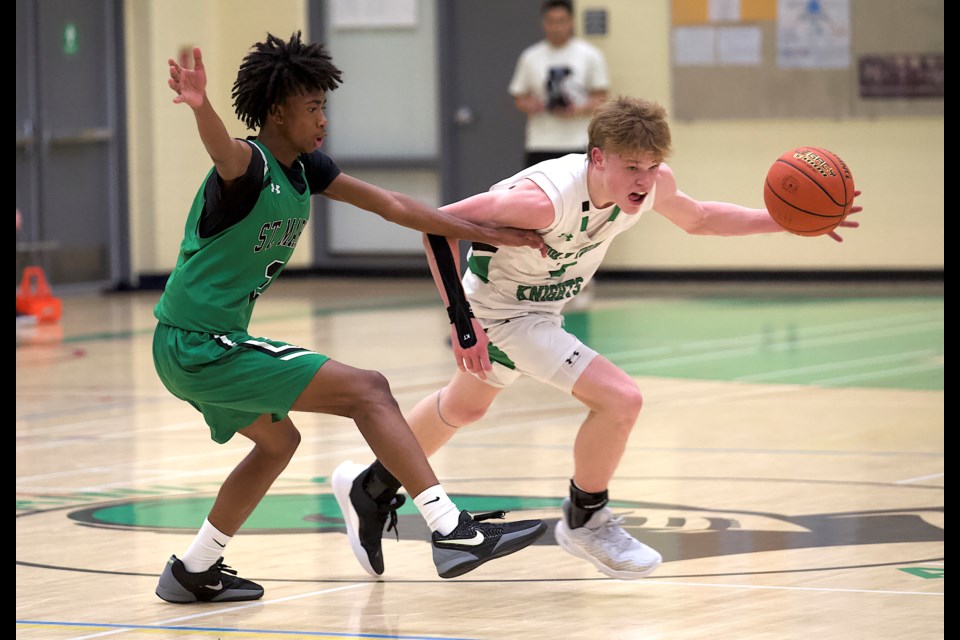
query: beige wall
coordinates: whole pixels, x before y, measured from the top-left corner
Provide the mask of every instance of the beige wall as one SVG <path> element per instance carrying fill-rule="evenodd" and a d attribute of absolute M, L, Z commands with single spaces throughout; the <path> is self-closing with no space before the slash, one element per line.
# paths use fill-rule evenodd
<path fill-rule="evenodd" d="M 804 144 L 830 149 L 844 159 L 853 172 L 856 188 L 863 192 L 856 202 L 865 210 L 856 216 L 862 227 L 844 232 L 845 241 L 839 244 L 825 237 L 805 238 L 784 233 L 740 238 L 690 237 L 655 214 L 649 214 L 633 231 L 617 238 L 604 265 L 614 269 L 942 269 L 944 265 L 944 194 L 943 147 L 944 123 L 942 117 L 908 118 L 897 117 L 866 120 L 776 120 L 716 122 L 672 122 L 674 153 L 668 162 L 675 171 L 681 190 L 698 199 L 734 202 L 748 206 L 763 207 L 762 185 L 769 165 L 785 151 Z M 608 60 L 613 92 L 635 95 L 657 100 L 671 110 L 669 1 L 592 0 L 588 6 L 608 10 L 608 36 L 587 39 L 603 50 Z"/>
<path fill-rule="evenodd" d="M 652 212 L 634 229 L 616 240 L 605 265 L 609 269 L 943 269 L 943 118 L 894 118 L 849 120 L 793 120 L 673 122 L 674 153 L 670 160 L 681 189 L 697 199 L 730 201 L 749 206 L 763 207 L 762 186 L 767 167 L 783 152 L 800 145 L 820 146 L 834 151 L 850 165 L 860 196 L 862 228 L 845 232 L 845 243 L 780 234 L 740 238 L 688 237 Z M 239 63 L 251 44 L 262 39 L 267 31 L 286 37 L 298 27 L 306 31 L 306 0 L 267 3 L 257 0 L 166 0 L 161 3 L 126 0 L 128 63 L 132 244 L 134 273 L 166 273 L 173 267 L 188 207 L 210 162 L 198 138 L 190 109 L 171 103 L 166 60 L 184 46 L 201 45 L 209 77 L 208 93 L 233 135 L 247 135 L 232 113 L 230 91 Z M 608 36 L 588 39 L 606 52 L 614 92 L 653 98 L 671 109 L 669 1 L 665 0 L 593 0 L 589 7 L 608 9 Z M 292 266 L 309 265 L 311 239 L 303 238 Z"/>
<path fill-rule="evenodd" d="M 232 135 L 242 137 L 251 134 L 233 113 L 231 90 L 240 63 L 253 43 L 264 40 L 267 31 L 285 39 L 298 29 L 306 31 L 306 6 L 304 0 L 265 2 L 258 0 L 165 0 L 161 2 L 125 1 L 125 43 L 128 54 L 127 79 L 132 268 L 135 274 L 167 274 L 175 264 L 187 214 L 194 197 L 212 163 L 199 138 L 192 112 L 188 106 L 172 104 L 173 93 L 168 86 L 168 58 L 177 58 L 179 49 L 200 45 L 208 79 L 207 94 Z M 309 224 L 290 265 L 305 266 L 310 264 L 311 230 Z"/>

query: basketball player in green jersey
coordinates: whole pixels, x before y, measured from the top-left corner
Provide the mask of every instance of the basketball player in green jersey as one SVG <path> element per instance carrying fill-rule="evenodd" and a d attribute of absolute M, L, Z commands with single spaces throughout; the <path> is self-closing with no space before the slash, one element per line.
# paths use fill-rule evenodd
<path fill-rule="evenodd" d="M 325 413 L 352 418 L 380 461 L 403 483 L 432 531 L 433 554 L 438 573 L 445 578 L 458 576 L 489 560 L 517 551 L 540 539 L 547 526 L 538 520 L 491 524 L 482 520 L 503 517 L 504 512 L 473 515 L 457 509 L 440 485 L 381 374 L 352 367 L 302 347 L 246 333 L 255 304 L 285 268 L 308 221 L 311 195 L 318 194 L 344 201 L 406 227 L 498 245 L 540 249 L 543 243 L 536 233 L 476 225 L 344 174 L 320 149 L 326 132 L 325 96 L 339 85 L 342 77 L 323 45 L 303 42 L 298 32 L 286 42 L 270 34 L 244 58 L 232 91 L 237 116 L 259 135 L 245 140 L 231 138 L 205 93 L 206 75 L 199 47 L 194 49 L 192 70 L 169 60 L 169 85 L 177 95 L 173 101 L 193 109 L 199 135 L 214 164 L 196 195 L 186 223 L 178 260 L 155 310 L 157 323 L 153 344 L 154 365 L 167 390 L 201 411 L 215 443 L 225 443 L 238 433 L 252 442 L 252 450 L 226 479 L 196 538 L 182 556 L 171 555 L 155 591 L 161 599 L 176 603 L 252 600 L 263 596 L 262 586 L 241 578 L 222 561 L 225 548 L 299 447 L 300 435 L 287 413 L 294 411 Z M 392 515 L 401 502 L 399 498 L 383 509 Z"/>
<path fill-rule="evenodd" d="M 428 256 L 438 288 L 447 304 L 469 308 L 480 340 L 467 351 L 452 341 L 459 369 L 448 385 L 419 401 L 407 418 L 427 454 L 432 455 L 459 430 L 482 418 L 501 390 L 524 375 L 576 397 L 588 411 L 573 445 L 574 468 L 555 533 L 559 546 L 615 579 L 635 579 L 648 575 L 661 563 L 662 556 L 627 533 L 608 507 L 608 485 L 622 456 L 643 401 L 635 379 L 563 328 L 562 310 L 593 277 L 614 237 L 634 226 L 642 214 L 655 211 L 690 234 L 732 236 L 784 231 L 764 209 L 752 209 L 729 203 L 696 201 L 678 189 L 673 171 L 663 162 L 672 144 L 664 107 L 649 101 L 621 96 L 596 108 L 588 129 L 590 152 L 544 161 L 494 185 L 491 189 L 442 208 L 468 220 L 537 229 L 548 245 L 546 255 L 474 243 L 468 255 L 468 268 L 459 287 L 457 267 L 439 260 L 436 238 L 431 237 Z M 338 500 L 352 502 L 356 512 L 370 512 L 369 503 L 382 504 L 393 500 L 400 484 L 379 460 L 367 467 L 347 461 L 336 468 L 331 479 Z M 366 549 L 380 554 L 378 525 L 372 518 L 357 527 Z M 464 357 L 481 359 L 485 356 L 494 361 L 492 369 L 467 370 Z M 858 222 L 843 222 L 842 227 L 857 227 Z"/>

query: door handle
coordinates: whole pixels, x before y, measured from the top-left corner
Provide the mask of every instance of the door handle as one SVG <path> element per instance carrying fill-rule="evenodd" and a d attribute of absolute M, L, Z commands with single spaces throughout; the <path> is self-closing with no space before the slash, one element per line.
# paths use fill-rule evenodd
<path fill-rule="evenodd" d="M 458 108 L 454 115 L 454 120 L 457 125 L 461 127 L 465 127 L 474 123 L 476 119 L 474 111 L 469 107 L 464 105 Z"/>

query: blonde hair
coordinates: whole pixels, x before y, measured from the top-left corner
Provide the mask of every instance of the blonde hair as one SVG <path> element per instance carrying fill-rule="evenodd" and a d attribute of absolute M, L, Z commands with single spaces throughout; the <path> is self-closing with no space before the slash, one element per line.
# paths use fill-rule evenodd
<path fill-rule="evenodd" d="M 665 159 L 671 151 L 671 136 L 666 111 L 660 104 L 652 101 L 626 96 L 620 96 L 615 99 L 604 102 L 594 112 L 588 127 L 589 151 L 596 147 L 603 151 L 620 153 L 638 151 L 649 152 L 659 160 Z"/>

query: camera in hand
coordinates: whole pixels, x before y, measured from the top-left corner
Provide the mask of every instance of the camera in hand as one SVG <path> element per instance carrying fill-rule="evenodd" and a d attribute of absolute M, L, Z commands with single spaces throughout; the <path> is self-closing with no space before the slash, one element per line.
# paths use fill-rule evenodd
<path fill-rule="evenodd" d="M 571 74 L 571 69 L 568 67 L 551 67 L 549 71 L 546 87 L 547 100 L 546 107 L 549 110 L 565 109 L 570 106 L 570 101 L 563 89 L 564 81 L 567 76 Z"/>

